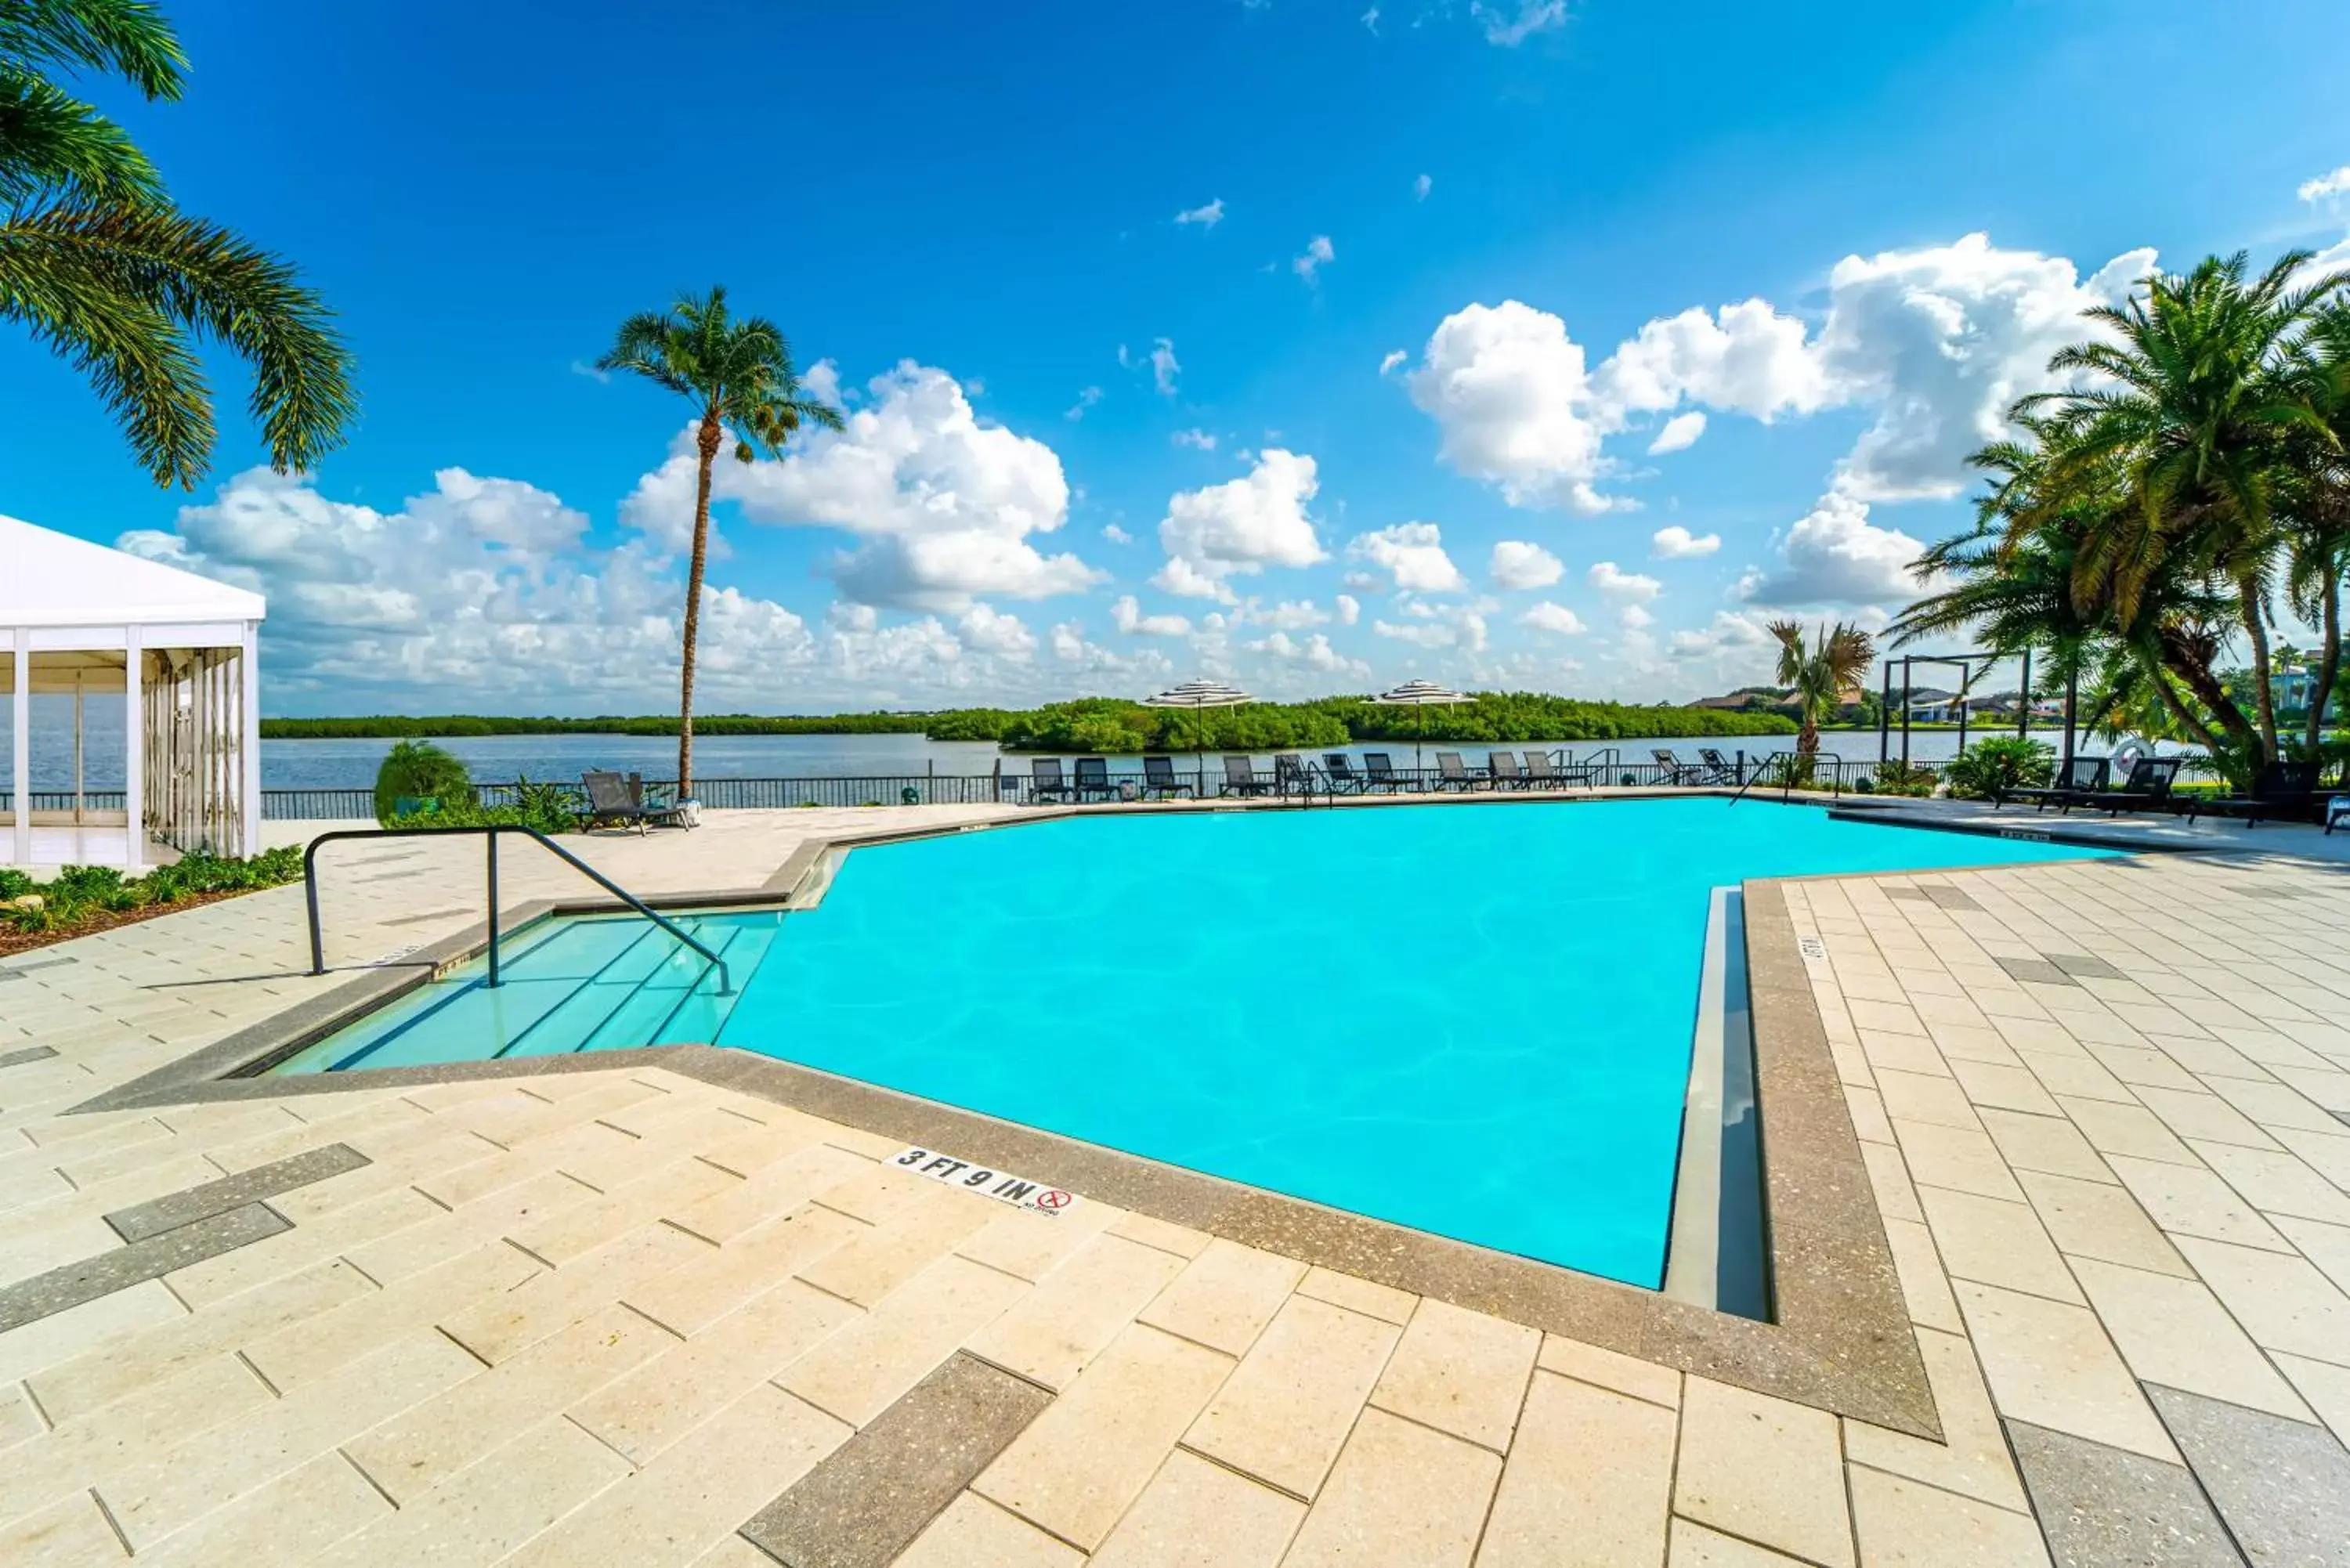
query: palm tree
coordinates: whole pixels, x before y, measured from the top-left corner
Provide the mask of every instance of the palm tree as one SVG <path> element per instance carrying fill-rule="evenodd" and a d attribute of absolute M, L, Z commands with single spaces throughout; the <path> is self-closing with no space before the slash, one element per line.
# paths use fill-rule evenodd
<path fill-rule="evenodd" d="M 1776 673 L 1777 684 L 1794 688 L 1801 717 L 1796 753 L 1804 758 L 1817 753 L 1821 722 L 1835 713 L 1846 696 L 1865 679 L 1877 656 L 1870 636 L 1850 623 L 1838 622 L 1832 632 L 1824 625 L 1808 644 L 1798 622 L 1785 620 L 1771 623 L 1767 628 L 1782 646 Z"/>
<path fill-rule="evenodd" d="M 747 463 L 760 454 L 775 457 L 792 434 L 807 426 L 838 431 L 841 416 L 827 403 L 804 396 L 788 343 L 778 327 L 764 318 L 732 317 L 722 287 L 712 287 L 704 296 L 682 296 L 665 312 L 645 312 L 625 319 L 598 369 L 634 373 L 691 400 L 696 410 L 697 485 L 683 628 L 678 788 L 681 800 L 692 794 L 693 695 L 700 608 L 704 582 L 713 465 L 726 434 L 733 434 L 735 460 Z"/>
<path fill-rule="evenodd" d="M 2341 600 L 2345 576 L 2350 576 L 2350 302 L 2337 300 L 2320 312 L 2307 339 L 2313 400 L 2325 425 L 2324 431 L 2296 431 L 2292 438 L 2282 509 L 2287 518 L 2287 598 L 2297 615 L 2321 631 L 2303 739 L 2307 753 L 2314 756 L 2324 735 L 2324 716 L 2334 691 L 2343 653 Z"/>
<path fill-rule="evenodd" d="M 290 266 L 218 225 L 174 209 L 152 164 L 121 128 L 48 79 L 48 73 L 94 72 L 120 78 L 151 101 L 178 99 L 187 62 L 172 30 L 149 0 L 0 0 L 0 314 L 76 366 L 117 419 L 140 462 L 160 484 L 191 488 L 208 465 L 216 434 L 209 389 L 195 353 L 205 343 L 224 343 L 252 368 L 251 410 L 278 471 L 307 469 L 341 442 L 357 412 L 347 350 L 328 325 L 328 313 Z"/>
<path fill-rule="evenodd" d="M 2258 731 L 2256 762 L 2275 760 L 2279 739 L 2271 687 L 2268 623 L 2281 540 L 2274 505 L 2283 451 L 2293 432 L 2323 431 L 2300 345 L 2316 313 L 2350 278 L 2340 274 L 2303 282 L 2310 254 L 2292 251 L 2248 284 L 2245 255 L 2208 258 L 2188 275 L 2150 277 L 2144 296 L 2084 313 L 2113 337 L 2061 349 L 2049 362 L 2053 372 L 2087 371 L 2114 384 L 2026 397 L 2018 411 L 2051 407 L 2043 428 L 2055 436 L 2046 477 L 2059 493 L 2122 479 L 2133 504 L 2111 510 L 2108 535 L 2093 553 L 2111 563 L 2116 606 L 2126 609 L 2157 570 L 2202 572 L 2230 585 L 2251 651 Z"/>

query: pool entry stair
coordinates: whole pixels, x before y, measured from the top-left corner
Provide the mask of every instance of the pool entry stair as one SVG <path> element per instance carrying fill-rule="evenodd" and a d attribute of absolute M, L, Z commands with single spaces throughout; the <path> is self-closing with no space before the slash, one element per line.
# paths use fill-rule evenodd
<path fill-rule="evenodd" d="M 298 1073 L 553 1054 L 654 1044 L 713 1043 L 740 993 L 723 991 L 719 972 L 705 958 L 658 925 L 633 916 L 551 920 L 505 939 L 498 984 L 494 986 L 481 960 L 471 961 L 276 1069 Z M 736 911 L 719 920 L 681 914 L 671 920 L 719 956 L 736 977 L 751 974 L 781 930 L 782 910 L 759 919 Z"/>

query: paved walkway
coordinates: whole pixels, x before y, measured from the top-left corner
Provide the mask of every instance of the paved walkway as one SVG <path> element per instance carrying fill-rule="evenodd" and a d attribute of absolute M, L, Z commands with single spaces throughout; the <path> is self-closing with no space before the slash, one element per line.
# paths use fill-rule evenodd
<path fill-rule="evenodd" d="M 3 1563 L 658 1563 L 1162 1564 L 1961 1564 L 2350 1563 L 2350 893 L 2336 867 L 2195 857 L 1790 884 L 1790 901 L 1949 1441 L 1927 1442 L 1087 1201 L 1052 1220 L 893 1169 L 894 1142 L 666 1071 L 639 1069 L 68 1116 L 67 1107 L 307 996 L 298 893 L 281 889 L 0 963 L 0 1532 Z M 758 886 L 806 832 L 939 816 L 890 811 L 725 815 L 691 837 L 594 841 L 589 853 L 632 888 Z M 474 919 L 473 854 L 419 862 L 355 845 L 329 919 L 339 962 L 373 956 Z M 508 872 L 513 897 L 545 896 L 534 872 Z"/>

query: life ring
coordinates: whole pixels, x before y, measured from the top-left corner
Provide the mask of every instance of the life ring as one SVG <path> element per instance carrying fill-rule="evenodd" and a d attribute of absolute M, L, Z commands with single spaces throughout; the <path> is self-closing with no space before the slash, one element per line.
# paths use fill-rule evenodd
<path fill-rule="evenodd" d="M 2139 763 L 2155 756 L 2154 747 L 2140 739 L 2132 737 L 2122 741 L 2116 748 L 2110 760 L 2109 774 L 2117 783 L 2132 773 Z"/>

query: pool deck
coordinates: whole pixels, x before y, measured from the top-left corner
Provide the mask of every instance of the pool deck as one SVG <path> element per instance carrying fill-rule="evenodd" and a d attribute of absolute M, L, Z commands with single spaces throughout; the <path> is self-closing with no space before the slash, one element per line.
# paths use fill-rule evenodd
<path fill-rule="evenodd" d="M 299 889 L 277 889 L 0 961 L 0 1562 L 863 1564 L 1534 1564 L 2350 1563 L 2350 835 L 2228 826 L 2152 831 L 2218 853 L 1769 884 L 1783 915 L 1755 982 L 1783 977 L 1832 1060 L 1844 1115 L 1828 1118 L 1866 1170 L 1856 1222 L 1889 1255 L 1941 1441 L 1512 1317 L 1328 1266 L 1309 1246 L 1251 1245 L 1095 1196 L 1050 1220 L 890 1168 L 904 1138 L 659 1063 L 245 1097 L 78 1113 L 73 1109 L 468 929 L 481 910 L 477 841 L 341 846 L 325 910 L 334 975 L 309 978 Z M 713 815 L 696 834 L 584 840 L 587 857 L 635 891 L 759 889 L 813 839 L 1032 815 L 988 807 Z M 575 884 L 512 848 L 502 886 L 518 904 L 567 897 Z M 1763 1136 L 1805 1125 L 1765 1084 Z M 1979 809 L 1904 804 L 1894 810 L 1986 826 Z M 2057 819 L 2009 810 L 1986 826 L 2054 828 Z"/>

